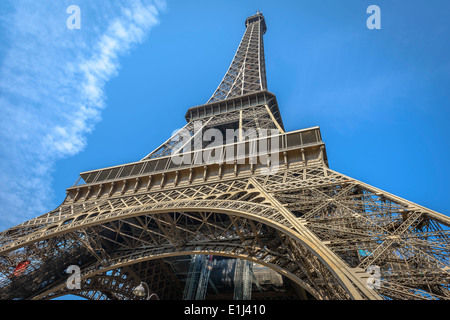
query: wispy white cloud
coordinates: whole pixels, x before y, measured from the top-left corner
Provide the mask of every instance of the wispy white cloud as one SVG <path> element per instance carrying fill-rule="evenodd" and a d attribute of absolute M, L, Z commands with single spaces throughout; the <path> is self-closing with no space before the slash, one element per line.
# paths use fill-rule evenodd
<path fill-rule="evenodd" d="M 150 31 L 158 22 L 159 13 L 164 10 L 165 4 L 162 0 L 76 1 L 81 10 L 81 30 L 71 30 L 66 27 L 67 7 L 72 4 L 68 1 L 54 1 L 50 4 L 38 1 L 10 0 L 8 9 L 0 18 L 3 31 L 0 35 L 1 48 L 0 77 L 0 230 L 47 212 L 52 204 L 51 175 L 55 161 L 82 151 L 87 142 L 86 138 L 101 118 L 102 111 L 105 107 L 104 87 L 107 81 L 118 74 L 120 67 L 120 58 L 145 40 Z"/>

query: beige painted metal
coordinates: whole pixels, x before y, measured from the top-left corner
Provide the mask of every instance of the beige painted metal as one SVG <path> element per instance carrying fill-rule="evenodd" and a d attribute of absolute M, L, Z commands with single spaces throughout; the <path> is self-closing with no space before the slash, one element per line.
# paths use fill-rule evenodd
<path fill-rule="evenodd" d="M 66 199 L 58 208 L 0 233 L 0 299 L 50 299 L 70 292 L 91 299 L 134 299 L 132 289 L 143 280 L 163 299 L 180 299 L 184 284 L 167 261 L 189 255 L 204 254 L 248 260 L 270 268 L 284 276 L 294 284 L 303 298 L 372 300 L 387 299 L 450 299 L 450 218 L 330 169 L 319 126 L 285 133 L 275 96 L 267 90 L 262 36 L 267 29 L 263 15 L 259 13 L 246 19 L 246 31 L 227 74 L 207 104 L 191 108 L 186 113 L 188 140 L 179 146 L 177 133 L 140 161 L 81 173 L 84 182 L 68 187 Z M 228 141 L 217 147 L 211 147 L 196 139 L 210 127 L 220 130 L 237 129 L 237 142 Z M 71 264 L 80 265 L 82 286 L 74 291 L 68 290 L 64 271 Z M 248 128 L 276 130 L 273 136 L 243 139 Z M 249 151 L 252 145 L 268 144 L 275 141 L 279 143 L 278 149 L 263 152 L 254 157 Z M 14 276 L 15 268 L 23 261 L 31 263 L 26 270 Z M 220 156 L 217 161 L 205 162 L 215 151 Z M 174 163 L 174 155 L 190 160 L 179 164 Z M 198 143 L 196 150 L 180 151 L 192 143 Z M 370 267 L 378 267 L 379 274 L 369 274 Z M 234 156 L 231 160 L 226 157 L 231 151 Z M 240 154 L 235 154 L 235 150 L 245 150 Z"/>

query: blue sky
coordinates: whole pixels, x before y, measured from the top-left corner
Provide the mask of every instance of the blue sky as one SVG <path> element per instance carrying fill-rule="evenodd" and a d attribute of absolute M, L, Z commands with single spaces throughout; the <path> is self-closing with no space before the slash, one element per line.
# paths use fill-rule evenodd
<path fill-rule="evenodd" d="M 188 108 L 205 103 L 217 87 L 228 67 L 245 30 L 244 20 L 258 10 L 263 11 L 268 29 L 264 37 L 268 87 L 277 97 L 286 131 L 319 125 L 326 145 L 330 168 L 444 214 L 449 214 L 447 183 L 450 177 L 448 166 L 450 105 L 449 1 L 355 0 L 289 1 L 133 0 L 62 0 L 44 1 L 2 0 L 0 8 L 0 229 L 4 229 L 54 209 L 64 200 L 65 190 L 75 182 L 80 172 L 139 160 L 169 138 L 172 132 L 185 124 L 184 115 Z M 368 30 L 366 8 L 373 3 L 381 8 L 381 30 Z M 74 4 L 81 8 L 81 30 L 71 30 L 66 27 L 67 7 Z"/>

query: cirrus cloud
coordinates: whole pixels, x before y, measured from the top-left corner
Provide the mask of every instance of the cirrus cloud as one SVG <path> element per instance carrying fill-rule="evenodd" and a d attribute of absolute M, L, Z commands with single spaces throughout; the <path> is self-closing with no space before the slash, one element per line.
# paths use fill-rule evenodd
<path fill-rule="evenodd" d="M 165 8 L 165 2 L 160 0 L 76 1 L 81 10 L 81 30 L 70 30 L 66 25 L 66 20 L 69 16 L 65 10 L 75 1 L 54 1 L 50 4 L 37 1 L 11 0 L 1 4 L 5 9 L 0 17 L 1 30 L 0 69 L 0 229 L 5 229 L 48 211 L 52 205 L 51 172 L 57 160 L 80 153 L 87 144 L 87 136 L 101 119 L 101 114 L 106 106 L 104 89 L 106 82 L 119 73 L 121 57 L 130 53 L 133 48 L 144 41 L 152 28 L 159 23 L 158 17 Z"/>

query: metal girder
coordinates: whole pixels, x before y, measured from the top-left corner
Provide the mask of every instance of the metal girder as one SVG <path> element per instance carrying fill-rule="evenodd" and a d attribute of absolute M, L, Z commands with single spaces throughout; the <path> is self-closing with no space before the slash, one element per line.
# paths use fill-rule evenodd
<path fill-rule="evenodd" d="M 246 30 L 231 64 L 223 79 L 214 93 L 207 103 L 228 99 L 232 97 L 241 96 L 250 92 L 263 91 L 267 89 L 267 84 L 264 59 L 264 54 L 263 35 L 265 32 L 265 22 L 263 14 L 259 13 L 246 22 Z"/>
<path fill-rule="evenodd" d="M 187 139 L 180 144 L 176 134 L 140 161 L 82 173 L 81 177 L 85 183 L 67 188 L 67 198 L 58 208 L 0 233 L 0 299 L 50 299 L 70 292 L 91 299 L 134 299 L 132 287 L 144 280 L 162 299 L 181 299 L 187 277 L 174 264 L 190 260 L 190 256 L 210 255 L 239 259 L 267 267 L 277 272 L 300 289 L 301 296 L 324 299 L 450 299 L 450 240 L 450 218 L 330 169 L 324 144 L 318 127 L 285 133 L 274 94 L 267 92 L 262 34 L 266 31 L 265 18 L 259 13 L 246 19 L 246 31 L 232 63 L 223 80 L 207 104 L 189 109 L 186 115 L 187 124 L 184 128 Z M 186 151 L 188 145 L 203 152 L 212 150 L 205 141 L 196 139 L 207 129 L 216 129 L 223 133 L 228 129 L 237 130 L 233 141 L 225 141 L 216 149 L 223 157 L 211 163 L 196 162 L 199 151 Z M 279 147 L 255 161 L 250 151 L 252 143 L 268 142 L 279 142 Z M 68 290 L 66 269 L 70 264 L 80 267 L 81 289 Z M 277 134 L 245 140 L 244 131 L 274 129 Z M 253 279 L 242 275 L 246 286 L 235 286 L 236 295 L 249 297 Z M 229 163 L 223 155 L 240 147 L 245 151 Z M 172 157 L 173 153 L 192 157 L 189 162 L 175 165 Z M 223 293 L 216 289 L 209 293 L 206 280 L 202 285 L 202 295 L 221 297 Z"/>
<path fill-rule="evenodd" d="M 109 270 L 159 257 L 200 253 L 243 257 L 268 266 L 286 274 L 317 298 L 359 298 L 370 297 L 371 290 L 364 287 L 368 275 L 363 268 L 375 263 L 381 267 L 381 285 L 378 293 L 388 298 L 398 297 L 403 289 L 403 297 L 424 298 L 424 291 L 431 297 L 448 298 L 448 226 L 442 225 L 446 218 L 434 219 L 437 213 L 422 210 L 405 200 L 401 202 L 378 190 L 374 192 L 358 181 L 316 165 L 279 170 L 278 174 L 270 176 L 257 175 L 249 179 L 231 179 L 216 183 L 207 183 L 186 188 L 176 188 L 107 200 L 94 205 L 78 206 L 72 216 L 54 220 L 31 234 L 17 235 L 11 241 L 0 248 L 3 260 L 2 270 L 5 275 L 22 256 L 24 249 L 43 261 L 56 252 L 49 252 L 48 241 L 66 245 L 65 252 L 79 239 L 77 248 L 86 248 L 87 240 L 91 243 L 89 252 L 98 252 L 86 269 L 86 278 Z M 267 245 L 267 236 L 263 230 L 279 241 L 270 249 Z M 99 248 L 108 256 L 107 266 L 102 265 Z M 358 249 L 372 253 L 364 259 L 358 256 Z M 332 291 L 325 283 L 341 288 L 340 294 Z M 280 243 L 289 243 L 287 251 L 280 251 Z M 8 279 L 2 283 L 8 288 Z M 394 293 L 388 291 L 395 286 Z M 425 287 L 434 288 L 427 291 Z"/>

